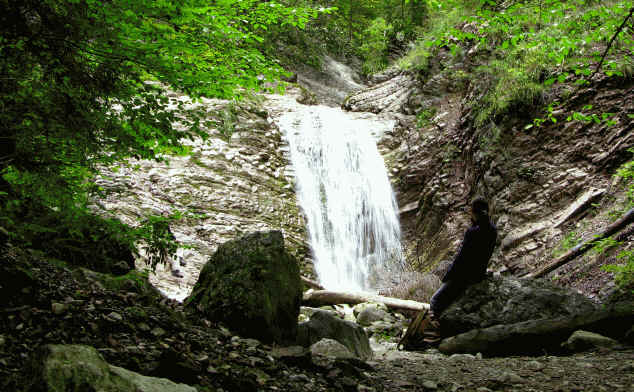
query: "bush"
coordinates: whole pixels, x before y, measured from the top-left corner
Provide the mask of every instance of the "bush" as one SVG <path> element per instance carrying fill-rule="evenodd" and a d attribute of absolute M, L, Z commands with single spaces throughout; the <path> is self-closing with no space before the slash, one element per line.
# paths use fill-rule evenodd
<path fill-rule="evenodd" d="M 363 66 L 363 72 L 366 74 L 371 74 L 382 70 L 387 66 L 388 62 L 387 54 L 389 41 L 388 37 L 391 33 L 393 29 L 392 25 L 387 23 L 383 18 L 380 17 L 373 20 L 367 28 L 363 31 L 362 35 L 364 38 L 363 44 L 359 47 L 359 52 L 364 61 Z"/>

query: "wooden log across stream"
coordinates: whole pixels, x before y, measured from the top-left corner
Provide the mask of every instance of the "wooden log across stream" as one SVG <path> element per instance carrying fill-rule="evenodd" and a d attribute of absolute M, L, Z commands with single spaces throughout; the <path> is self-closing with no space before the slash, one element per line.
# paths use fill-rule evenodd
<path fill-rule="evenodd" d="M 372 302 L 383 303 L 389 308 L 394 309 L 418 311 L 429 309 L 429 304 L 410 300 L 405 300 L 397 298 L 382 296 L 370 293 L 339 292 L 324 290 L 318 290 L 316 291 L 308 291 L 304 293 L 302 303 L 305 306 L 317 307 L 319 306 L 341 304 L 348 304 L 352 305 L 365 302 Z"/>

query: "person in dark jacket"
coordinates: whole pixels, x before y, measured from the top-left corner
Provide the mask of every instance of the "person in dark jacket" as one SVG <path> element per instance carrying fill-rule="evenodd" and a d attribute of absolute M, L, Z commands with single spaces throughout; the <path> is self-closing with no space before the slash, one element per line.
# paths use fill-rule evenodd
<path fill-rule="evenodd" d="M 432 317 L 436 319 L 455 299 L 461 295 L 468 286 L 481 281 L 485 278 L 488 264 L 494 249 L 497 237 L 497 229 L 490 219 L 488 203 L 482 198 L 476 198 L 471 205 L 471 214 L 472 226 L 467 229 L 460 247 L 451 265 L 442 279 L 443 284 L 432 297 L 430 305 Z"/>

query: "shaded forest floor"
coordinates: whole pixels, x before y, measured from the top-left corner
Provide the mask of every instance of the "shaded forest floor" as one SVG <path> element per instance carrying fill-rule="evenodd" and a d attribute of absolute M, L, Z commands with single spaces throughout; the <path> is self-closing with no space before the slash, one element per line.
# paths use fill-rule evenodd
<path fill-rule="evenodd" d="M 108 362 L 147 375 L 162 377 L 196 386 L 202 391 L 245 391 L 268 390 L 311 391 L 401 391 L 405 390 L 474 391 L 575 391 L 630 390 L 634 385 L 634 349 L 589 352 L 565 357 L 544 356 L 536 357 L 484 358 L 460 354 L 449 357 L 432 350 L 423 353 L 399 352 L 392 349 L 375 352 L 375 358 L 367 364 L 357 360 L 337 360 L 303 354 L 284 355 L 276 348 L 236 336 L 221 326 L 202 319 L 186 316 L 179 304 L 160 296 L 138 273 L 115 278 L 54 263 L 32 252 L 12 248 L 3 250 L 0 262 L 0 283 L 3 302 L 0 315 L 0 391 L 24 391 L 33 377 L 29 366 L 38 359 L 38 349 L 45 344 L 84 344 L 96 347 Z"/>

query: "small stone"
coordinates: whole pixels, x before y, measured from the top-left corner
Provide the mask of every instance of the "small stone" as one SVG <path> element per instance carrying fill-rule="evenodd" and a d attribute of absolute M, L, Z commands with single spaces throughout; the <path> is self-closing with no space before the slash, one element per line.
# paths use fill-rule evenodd
<path fill-rule="evenodd" d="M 476 356 L 469 354 L 454 354 L 449 357 L 449 360 L 453 361 L 466 360 L 472 360 L 476 359 Z"/>
<path fill-rule="evenodd" d="M 149 325 L 143 322 L 142 322 L 138 324 L 138 327 L 140 330 L 145 332 L 150 331 L 150 329 Z"/>
<path fill-rule="evenodd" d="M 6 338 L 2 335 L 0 335 L 0 348 L 4 346 L 6 343 Z"/>
<path fill-rule="evenodd" d="M 541 363 L 535 360 L 533 360 L 526 363 L 526 367 L 531 370 L 535 371 L 539 371 L 543 369 L 544 367 L 545 366 Z"/>
<path fill-rule="evenodd" d="M 210 365 L 207 368 L 207 372 L 213 374 L 218 374 L 218 370 L 214 367 Z"/>
<path fill-rule="evenodd" d="M 438 389 L 438 384 L 435 382 L 430 380 L 426 380 L 422 382 L 422 385 L 425 390 L 434 390 Z"/>
<path fill-rule="evenodd" d="M 337 341 L 332 339 L 324 338 L 313 344 L 310 348 L 312 355 L 322 355 L 330 357 L 341 358 L 353 358 L 354 356 L 348 348 L 342 344 Z"/>
<path fill-rule="evenodd" d="M 51 306 L 52 310 L 52 312 L 56 315 L 60 315 L 64 313 L 67 309 L 67 307 L 65 304 L 57 303 L 53 302 Z"/>
<path fill-rule="evenodd" d="M 301 346 L 289 346 L 287 347 L 276 347 L 272 349 L 271 354 L 274 358 L 279 358 L 300 357 L 306 355 L 309 351 L 307 349 Z"/>
<path fill-rule="evenodd" d="M 122 321 L 123 319 L 123 318 L 120 313 L 115 312 L 112 312 L 107 315 L 107 317 L 110 319 L 116 321 Z"/>
<path fill-rule="evenodd" d="M 505 371 L 507 372 L 503 372 L 499 380 L 505 383 L 513 384 L 520 383 L 524 381 L 521 377 L 514 373 L 509 371 Z"/>
<path fill-rule="evenodd" d="M 159 327 L 155 327 L 155 328 L 151 330 L 151 334 L 156 337 L 160 337 L 165 335 L 166 333 L 166 331 Z"/>
<path fill-rule="evenodd" d="M 304 374 L 295 374 L 297 375 L 292 375 L 288 378 L 293 381 L 299 381 L 310 382 L 310 378 Z"/>
<path fill-rule="evenodd" d="M 618 341 L 595 333 L 581 330 L 579 330 L 574 332 L 566 342 L 561 345 L 571 351 L 581 351 L 592 348 L 612 348 L 619 345 Z"/>

